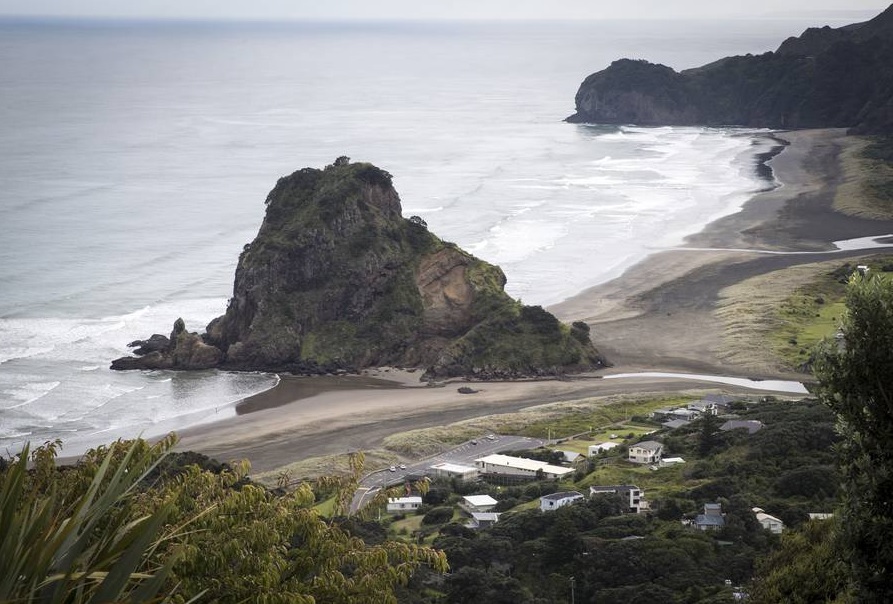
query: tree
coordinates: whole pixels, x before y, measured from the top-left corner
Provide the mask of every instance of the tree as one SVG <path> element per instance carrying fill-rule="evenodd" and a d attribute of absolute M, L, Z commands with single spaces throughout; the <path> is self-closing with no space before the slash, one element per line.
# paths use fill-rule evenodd
<path fill-rule="evenodd" d="M 817 353 L 815 372 L 820 384 L 818 391 L 819 398 L 835 412 L 843 440 L 839 448 L 841 470 L 844 483 L 839 535 L 844 557 L 850 564 L 856 597 L 863 602 L 885 602 L 893 600 L 893 281 L 877 276 L 865 277 L 855 274 L 849 281 L 846 297 L 847 312 L 841 323 L 842 342 L 825 342 Z"/>
<path fill-rule="evenodd" d="M 396 602 L 394 587 L 407 583 L 415 571 L 424 564 L 439 573 L 447 570 L 445 554 L 429 548 L 389 540 L 369 545 L 341 526 L 340 519 L 326 520 L 314 508 L 315 498 L 311 486 L 303 483 L 287 494 L 277 494 L 247 480 L 248 462 L 209 471 L 192 464 L 172 472 L 151 473 L 177 440 L 172 436 L 151 447 L 145 441 L 121 442 L 89 452 L 78 466 L 58 469 L 54 464 L 55 448 L 39 448 L 31 473 L 21 460 L 0 474 L 0 601 L 90 602 L 145 601 L 176 590 L 180 601 L 201 595 L 203 599 L 216 602 L 361 603 Z M 327 481 L 325 486 L 356 485 L 355 475 Z M 55 600 L 43 598 L 47 588 L 62 595 Z M 348 497 L 338 494 L 336 507 L 343 507 Z M 361 458 L 354 460 L 354 472 L 361 471 Z"/>
<path fill-rule="evenodd" d="M 161 589 L 176 559 L 176 550 L 171 550 L 165 561 L 158 560 L 155 555 L 165 542 L 173 539 L 180 532 L 176 527 L 163 529 L 171 514 L 171 506 L 163 501 L 147 514 L 132 514 L 137 486 L 154 468 L 172 441 L 163 441 L 155 450 L 142 443 L 120 443 L 95 451 L 72 471 L 60 472 L 55 466 L 55 457 L 61 442 L 55 441 L 38 448 L 29 455 L 30 447 L 26 445 L 17 460 L 0 468 L 0 602 L 62 602 L 150 601 L 162 594 L 171 595 L 173 588 L 166 593 Z M 27 471 L 29 457 L 34 467 Z"/>

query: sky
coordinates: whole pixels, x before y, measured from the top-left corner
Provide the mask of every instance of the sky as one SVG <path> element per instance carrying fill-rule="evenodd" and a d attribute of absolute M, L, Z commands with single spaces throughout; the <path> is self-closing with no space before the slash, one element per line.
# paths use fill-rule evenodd
<path fill-rule="evenodd" d="M 293 20 L 384 19 L 634 19 L 641 18 L 664 19 L 687 18 L 774 17 L 822 15 L 856 19 L 881 12 L 888 5 L 880 0 L 605 0 L 281 0 L 0 0 L 0 16 L 154 19 Z"/>

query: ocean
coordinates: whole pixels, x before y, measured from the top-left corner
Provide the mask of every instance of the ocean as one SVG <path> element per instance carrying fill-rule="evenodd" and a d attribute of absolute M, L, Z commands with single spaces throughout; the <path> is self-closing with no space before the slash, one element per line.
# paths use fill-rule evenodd
<path fill-rule="evenodd" d="M 322 167 L 341 155 L 373 163 L 392 173 L 406 216 L 421 215 L 436 234 L 503 268 L 511 294 L 529 304 L 549 305 L 614 277 L 652 251 L 677 244 L 714 218 L 731 213 L 766 183 L 755 171 L 756 157 L 772 144 L 759 132 L 737 129 L 607 127 L 564 123 L 582 78 L 621 57 L 644 58 L 682 70 L 731 54 L 766 52 L 814 22 L 792 19 L 723 22 L 367 23 L 234 24 L 0 21 L 0 454 L 16 453 L 24 443 L 62 438 L 65 455 L 121 437 L 148 436 L 233 414 L 236 401 L 276 385 L 276 375 L 216 372 L 110 372 L 109 361 L 128 352 L 129 341 L 168 332 L 179 316 L 196 332 L 225 309 L 239 252 L 254 237 L 263 217 L 265 196 L 279 177 L 306 166 Z"/>

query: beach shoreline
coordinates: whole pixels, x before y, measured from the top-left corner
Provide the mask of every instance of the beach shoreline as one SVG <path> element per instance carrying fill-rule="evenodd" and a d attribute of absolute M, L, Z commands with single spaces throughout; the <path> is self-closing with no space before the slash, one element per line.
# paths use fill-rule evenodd
<path fill-rule="evenodd" d="M 840 176 L 839 155 L 848 142 L 843 130 L 811 130 L 772 134 L 790 143 L 767 160 L 779 185 L 759 191 L 736 213 L 720 218 L 686 240 L 684 247 L 713 249 L 673 249 L 657 251 L 625 271 L 620 277 L 586 290 L 548 309 L 565 321 L 584 320 L 592 326 L 594 342 L 615 366 L 606 373 L 663 372 L 695 373 L 736 377 L 801 380 L 809 376 L 786 372 L 753 373 L 751 369 L 721 360 L 721 326 L 713 315 L 721 290 L 756 275 L 817 260 L 805 255 L 767 255 L 737 250 L 742 248 L 777 251 L 830 251 L 834 240 L 893 233 L 893 221 L 868 220 L 840 214 L 831 207 Z M 565 380 L 502 382 L 454 382 L 426 386 L 419 381 L 420 373 L 386 368 L 358 376 L 284 377 L 276 387 L 243 401 L 238 417 L 183 430 L 178 448 L 195 450 L 224 460 L 247 458 L 257 470 L 271 470 L 300 458 L 376 448 L 390 434 L 551 403 L 596 397 L 703 390 L 749 392 L 746 388 L 670 378 L 653 378 L 600 380 L 598 373 Z M 835 253 L 838 258 L 865 256 L 865 250 Z M 479 392 L 463 395 L 457 390 L 465 385 Z"/>

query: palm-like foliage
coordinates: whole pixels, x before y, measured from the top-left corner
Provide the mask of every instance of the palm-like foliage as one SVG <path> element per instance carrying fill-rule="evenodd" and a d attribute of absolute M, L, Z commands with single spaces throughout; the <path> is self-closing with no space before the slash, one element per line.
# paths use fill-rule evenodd
<path fill-rule="evenodd" d="M 163 565 L 151 562 L 154 552 L 167 537 L 159 535 L 170 511 L 169 506 L 161 505 L 152 514 L 132 519 L 130 501 L 136 487 L 157 464 L 173 443 L 173 439 L 167 439 L 151 449 L 142 441 L 102 448 L 84 462 L 88 466 L 65 476 L 64 469 L 54 467 L 57 443 L 49 443 L 32 453 L 33 468 L 28 470 L 29 446 L 0 473 L 0 602 L 76 602 L 149 601 L 157 599 L 174 560 L 171 555 Z"/>

